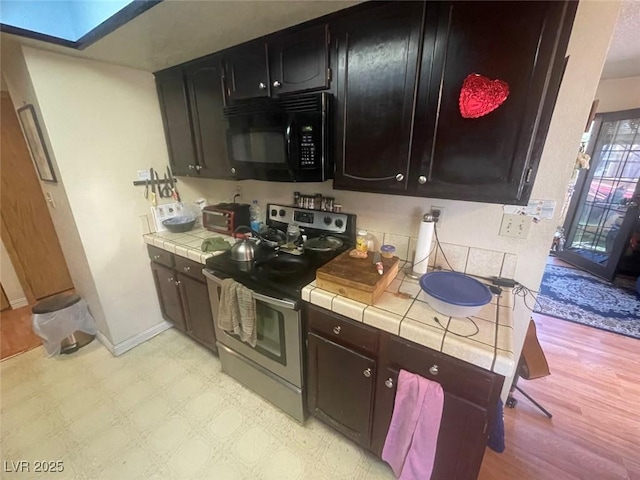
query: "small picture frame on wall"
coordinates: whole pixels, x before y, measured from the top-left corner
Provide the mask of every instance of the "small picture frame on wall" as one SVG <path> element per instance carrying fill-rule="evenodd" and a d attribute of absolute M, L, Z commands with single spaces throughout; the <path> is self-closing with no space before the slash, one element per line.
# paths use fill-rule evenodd
<path fill-rule="evenodd" d="M 54 183 L 57 183 L 57 181 L 39 124 L 36 117 L 33 105 L 28 104 L 16 110 L 24 132 L 28 148 L 41 180 Z"/>

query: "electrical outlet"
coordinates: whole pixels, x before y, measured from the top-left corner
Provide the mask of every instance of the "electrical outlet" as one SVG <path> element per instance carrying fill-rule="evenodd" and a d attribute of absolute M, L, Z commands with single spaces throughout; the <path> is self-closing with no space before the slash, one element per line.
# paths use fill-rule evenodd
<path fill-rule="evenodd" d="M 430 209 L 429 213 L 435 220 L 438 226 L 442 226 L 443 220 L 444 207 L 436 206 L 431 206 Z"/>
<path fill-rule="evenodd" d="M 532 217 L 524 215 L 508 214 L 504 214 L 499 234 L 501 236 L 519 238 L 523 239 L 527 238 L 529 232 L 532 224 Z"/>

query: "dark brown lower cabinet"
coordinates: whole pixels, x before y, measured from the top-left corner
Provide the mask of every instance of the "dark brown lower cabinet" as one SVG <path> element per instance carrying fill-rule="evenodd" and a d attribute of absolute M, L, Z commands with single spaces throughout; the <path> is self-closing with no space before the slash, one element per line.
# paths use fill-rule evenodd
<path fill-rule="evenodd" d="M 375 380 L 375 361 L 350 349 L 309 332 L 307 339 L 309 360 L 308 408 L 316 416 L 340 431 L 346 436 L 368 449 L 370 441 L 371 411 Z"/>
<path fill-rule="evenodd" d="M 151 267 L 156 287 L 161 311 L 165 319 L 173 324 L 182 331 L 186 331 L 186 327 L 180 294 L 177 287 L 174 270 L 163 266 L 155 262 L 151 262 Z"/>
<path fill-rule="evenodd" d="M 213 317 L 210 305 L 207 286 L 202 272 L 203 265 L 154 247 L 148 246 L 149 255 L 152 260 L 151 265 L 161 310 L 163 317 L 184 332 L 213 351 L 217 351 Z"/>
<path fill-rule="evenodd" d="M 306 312 L 307 320 L 308 361 L 307 376 L 309 409 L 312 414 L 377 455 L 381 455 L 393 412 L 399 371 L 403 369 L 441 384 L 445 397 L 432 480 L 476 479 L 481 465 L 486 444 L 504 379 L 499 375 L 377 329 L 377 342 L 371 340 L 371 328 L 316 306 L 307 305 Z M 370 339 L 367 345 L 361 341 L 363 334 Z M 372 353 L 370 346 L 375 344 L 378 348 Z"/>

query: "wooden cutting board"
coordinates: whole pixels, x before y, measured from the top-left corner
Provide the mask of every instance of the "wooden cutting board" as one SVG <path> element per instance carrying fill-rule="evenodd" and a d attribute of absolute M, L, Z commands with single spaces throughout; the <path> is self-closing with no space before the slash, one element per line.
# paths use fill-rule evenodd
<path fill-rule="evenodd" d="M 349 251 L 346 251 L 321 267 L 316 272 L 316 284 L 319 288 L 371 305 L 379 298 L 398 273 L 399 261 L 398 256 L 390 259 L 381 258 L 384 268 L 384 272 L 381 276 L 372 262 L 372 254 L 370 251 L 367 259 L 349 257 Z"/>

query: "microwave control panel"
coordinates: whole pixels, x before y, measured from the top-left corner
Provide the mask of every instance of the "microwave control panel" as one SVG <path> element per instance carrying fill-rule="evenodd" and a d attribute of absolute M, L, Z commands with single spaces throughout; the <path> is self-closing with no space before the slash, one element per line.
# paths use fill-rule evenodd
<path fill-rule="evenodd" d="M 302 125 L 299 132 L 300 138 L 300 164 L 301 168 L 315 168 L 317 163 L 316 160 L 316 151 L 317 153 L 314 128 L 314 125 Z"/>

